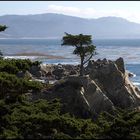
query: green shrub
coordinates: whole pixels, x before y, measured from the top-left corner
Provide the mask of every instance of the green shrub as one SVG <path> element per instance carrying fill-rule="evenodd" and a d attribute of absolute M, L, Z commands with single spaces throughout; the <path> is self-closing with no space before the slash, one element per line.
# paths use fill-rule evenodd
<path fill-rule="evenodd" d="M 33 62 L 31 60 L 27 59 L 22 59 L 24 60 L 20 59 L 0 59 L 0 71 L 2 72 L 6 72 L 11 74 L 15 74 L 19 71 L 24 71 L 25 73 L 25 71 L 30 69 L 31 66 L 35 65 L 37 66 L 41 64 L 42 63 L 37 61 Z"/>
<path fill-rule="evenodd" d="M 9 74 L 5 72 L 0 72 L 0 97 L 1 99 L 5 97 L 10 96 L 11 98 L 15 98 L 19 95 L 27 92 L 30 90 L 37 91 L 41 90 L 43 87 L 43 86 L 40 82 L 34 81 L 28 81 L 27 79 L 23 79 L 19 78 L 12 74 Z"/>
<path fill-rule="evenodd" d="M 65 114 L 61 114 L 62 105 L 61 105 L 59 100 L 55 99 L 53 101 L 49 101 L 42 99 L 32 102 L 26 101 L 26 100 L 20 103 L 18 102 L 7 104 L 4 100 L 0 100 L 0 139 L 4 138 L 7 139 L 11 138 L 30 139 L 97 139 L 110 138 L 108 139 L 117 138 L 125 138 L 136 139 L 140 138 L 140 112 L 136 111 L 124 111 L 124 114 L 122 110 L 119 115 L 113 116 L 105 112 L 100 114 L 98 118 L 94 121 L 90 119 L 80 119 L 73 116 L 69 115 L 69 113 Z"/>

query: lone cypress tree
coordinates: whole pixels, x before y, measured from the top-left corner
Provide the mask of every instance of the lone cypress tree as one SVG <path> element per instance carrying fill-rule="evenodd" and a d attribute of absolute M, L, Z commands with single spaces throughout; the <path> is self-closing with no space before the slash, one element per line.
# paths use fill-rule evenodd
<path fill-rule="evenodd" d="M 85 35 L 81 34 L 77 35 L 73 35 L 66 33 L 65 32 L 65 37 L 64 35 L 62 41 L 64 42 L 60 45 L 67 45 L 76 47 L 74 51 L 73 50 L 73 54 L 75 54 L 79 56 L 80 56 L 81 63 L 80 68 L 80 76 L 83 76 L 83 73 L 84 65 L 89 62 L 89 61 L 95 53 L 96 45 L 95 47 L 92 43 L 92 39 L 91 35 Z"/>

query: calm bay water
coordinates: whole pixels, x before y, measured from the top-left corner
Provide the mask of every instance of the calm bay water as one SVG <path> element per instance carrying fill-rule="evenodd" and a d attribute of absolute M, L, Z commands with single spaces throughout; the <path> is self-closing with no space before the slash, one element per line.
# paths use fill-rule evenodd
<path fill-rule="evenodd" d="M 28 58 L 38 60 L 43 62 L 44 63 L 59 63 L 78 64 L 80 59 L 76 56 L 72 54 L 74 48 L 69 46 L 61 46 L 61 40 L 51 39 L 0 39 L 0 49 L 3 53 L 5 57 L 16 58 Z M 102 59 L 105 58 L 109 59 L 114 60 L 120 57 L 124 57 L 125 66 L 127 70 L 137 75 L 133 78 L 131 80 L 137 84 L 140 84 L 140 39 L 111 39 L 105 40 L 101 39 L 103 40 L 94 40 L 93 42 L 96 46 L 96 50 L 98 54 L 99 55 L 94 56 L 93 59 L 98 59 L 98 58 Z M 14 56 L 22 53 L 38 53 L 48 55 L 60 56 L 65 57 L 62 59 L 49 59 L 45 56 Z"/>

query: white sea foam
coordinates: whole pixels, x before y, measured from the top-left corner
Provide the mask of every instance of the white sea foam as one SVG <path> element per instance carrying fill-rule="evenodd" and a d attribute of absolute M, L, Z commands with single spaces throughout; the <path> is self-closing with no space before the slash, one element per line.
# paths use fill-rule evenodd
<path fill-rule="evenodd" d="M 138 82 L 133 82 L 134 85 L 139 86 L 140 86 L 140 83 Z"/>
<path fill-rule="evenodd" d="M 136 77 L 136 74 L 135 74 L 131 72 L 130 75 L 131 73 L 132 77 Z"/>
<path fill-rule="evenodd" d="M 131 77 L 136 77 L 136 74 L 133 73 L 127 70 L 125 71 L 129 74 L 131 74 Z"/>
<path fill-rule="evenodd" d="M 78 65 L 80 63 L 78 62 L 53 62 L 55 63 L 51 62 L 50 63 L 44 62 L 43 65 L 48 64 L 52 64 L 56 65 L 60 64 L 64 65 L 68 64 L 73 65 Z"/>
<path fill-rule="evenodd" d="M 133 77 L 136 77 L 136 74 L 133 74 Z"/>
<path fill-rule="evenodd" d="M 30 60 L 36 59 L 39 57 L 37 56 L 4 56 L 4 59 L 32 59 Z"/>

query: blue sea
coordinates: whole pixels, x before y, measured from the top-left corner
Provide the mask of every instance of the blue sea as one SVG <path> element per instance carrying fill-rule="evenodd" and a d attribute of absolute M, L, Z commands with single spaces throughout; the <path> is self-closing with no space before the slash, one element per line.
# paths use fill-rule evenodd
<path fill-rule="evenodd" d="M 49 63 L 56 64 L 60 63 L 67 64 L 77 64 L 80 62 L 78 57 L 77 56 L 72 54 L 74 48 L 69 46 L 61 46 L 61 40 L 57 39 L 0 39 L 0 49 L 6 58 L 19 58 L 23 59 L 28 58 L 41 61 L 43 63 Z M 130 79 L 137 85 L 140 86 L 140 39 L 99 39 L 97 40 L 93 40 L 94 45 L 96 45 L 96 52 L 99 53 L 92 58 L 96 60 L 100 58 L 101 59 L 105 58 L 109 59 L 114 60 L 120 57 L 124 57 L 125 66 L 127 70 L 135 74 L 136 76 Z M 35 53 L 46 54 L 42 56 L 21 56 L 18 54 L 22 54 L 25 53 L 23 54 L 30 53 L 37 54 Z M 60 56 L 64 58 L 56 59 L 48 59 L 46 55 L 47 55 Z"/>

